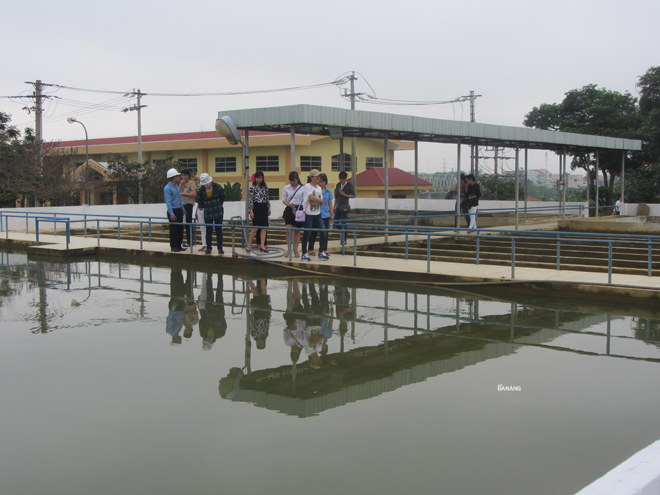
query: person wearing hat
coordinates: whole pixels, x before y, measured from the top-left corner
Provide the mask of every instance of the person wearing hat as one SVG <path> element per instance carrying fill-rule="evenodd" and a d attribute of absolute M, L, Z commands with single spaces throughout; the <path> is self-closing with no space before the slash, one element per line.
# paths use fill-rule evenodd
<path fill-rule="evenodd" d="M 213 182 L 211 177 L 207 173 L 200 174 L 200 182 L 202 186 L 197 193 L 197 198 L 198 208 L 202 208 L 204 212 L 205 222 L 208 226 L 206 230 L 206 254 L 210 255 L 212 252 L 212 242 L 213 228 L 211 224 L 215 225 L 217 244 L 219 254 L 224 255 L 223 246 L 223 239 L 222 228 L 224 211 L 223 206 L 225 199 L 225 193 L 224 189 L 220 184 Z"/>
<path fill-rule="evenodd" d="M 306 218 L 305 221 L 305 229 L 302 241 L 302 253 L 301 261 L 312 261 L 307 253 L 308 243 L 312 229 L 317 229 L 320 233 L 320 242 L 321 246 L 325 246 L 327 242 L 327 233 L 321 215 L 321 207 L 324 203 L 323 196 L 323 192 L 320 186 L 318 185 L 321 173 L 318 169 L 312 169 L 309 174 L 310 182 L 305 185 L 303 189 L 304 206 Z M 328 258 L 325 253 L 320 251 L 318 257 L 321 260 L 327 260 Z"/>
<path fill-rule="evenodd" d="M 167 214 L 170 224 L 169 228 L 170 246 L 172 252 L 180 252 L 185 250 L 182 247 L 184 229 L 183 228 L 184 211 L 182 201 L 181 193 L 178 185 L 181 179 L 179 172 L 174 167 L 167 171 L 168 184 L 164 188 L 164 198 L 167 208 Z"/>

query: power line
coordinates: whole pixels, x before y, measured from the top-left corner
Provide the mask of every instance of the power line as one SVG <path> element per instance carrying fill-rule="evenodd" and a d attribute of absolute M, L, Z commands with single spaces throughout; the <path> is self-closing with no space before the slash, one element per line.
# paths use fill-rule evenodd
<path fill-rule="evenodd" d="M 345 77 L 331 82 L 310 85 L 270 89 L 245 91 L 227 92 L 190 93 L 156 93 L 152 92 L 146 93 L 142 93 L 142 96 L 179 97 L 197 97 L 220 96 L 232 96 L 257 94 L 315 89 L 330 86 L 338 86 L 346 83 L 349 79 Z M 124 91 L 123 92 L 106 90 L 98 90 L 72 87 L 63 85 L 53 84 L 49 86 L 65 89 L 79 91 L 96 93 L 119 94 L 126 96 L 132 93 Z"/>

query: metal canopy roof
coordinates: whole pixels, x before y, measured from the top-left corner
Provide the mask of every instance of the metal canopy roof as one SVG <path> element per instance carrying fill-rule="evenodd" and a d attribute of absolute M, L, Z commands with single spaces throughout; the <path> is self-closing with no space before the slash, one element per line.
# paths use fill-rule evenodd
<path fill-rule="evenodd" d="M 469 145 L 538 149 L 575 152 L 593 151 L 597 149 L 633 151 L 641 150 L 642 142 L 637 140 L 525 128 L 427 118 L 384 113 L 300 104 L 298 105 L 224 111 L 219 112 L 218 117 L 229 116 L 239 129 L 246 130 L 289 132 L 293 125 L 297 134 L 330 135 L 330 129 L 340 128 L 344 137 L 386 138 L 413 141 L 447 143 L 459 143 Z"/>

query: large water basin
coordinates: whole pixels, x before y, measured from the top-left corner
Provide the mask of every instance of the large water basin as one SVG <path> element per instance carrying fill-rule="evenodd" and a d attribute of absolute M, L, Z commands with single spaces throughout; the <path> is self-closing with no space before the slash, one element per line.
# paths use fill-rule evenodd
<path fill-rule="evenodd" d="M 123 261 L 31 262 L 24 253 L 0 253 L 1 389 L 0 485 L 2 494 L 308 494 L 441 494 L 572 494 L 660 437 L 658 384 L 660 376 L 660 320 L 656 309 L 584 302 L 522 298 L 501 301 L 498 297 L 411 286 L 320 278 L 301 278 L 262 265 L 251 271 L 222 271 L 200 265 L 144 266 Z"/>

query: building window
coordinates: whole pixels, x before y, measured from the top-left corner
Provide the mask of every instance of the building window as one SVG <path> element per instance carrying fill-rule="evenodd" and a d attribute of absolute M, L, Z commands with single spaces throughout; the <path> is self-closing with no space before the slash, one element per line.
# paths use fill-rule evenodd
<path fill-rule="evenodd" d="M 406 199 L 406 194 L 392 194 L 392 199 Z"/>
<path fill-rule="evenodd" d="M 366 169 L 375 168 L 383 168 L 383 158 L 379 157 L 367 157 L 366 160 Z"/>
<path fill-rule="evenodd" d="M 256 156 L 256 170 L 264 172 L 279 172 L 279 156 Z"/>
<path fill-rule="evenodd" d="M 303 172 L 308 172 L 314 169 L 322 170 L 322 156 L 300 156 L 300 170 Z"/>
<path fill-rule="evenodd" d="M 197 171 L 197 158 L 181 158 L 183 159 L 178 159 L 177 164 L 179 171 L 185 169 L 189 169 L 194 176 Z"/>
<path fill-rule="evenodd" d="M 332 156 L 332 171 L 335 172 L 347 171 L 347 172 L 351 170 L 351 163 L 352 155 L 345 153 L 343 155 L 344 158 L 343 163 L 343 168 L 341 168 L 340 158 L 339 154 Z"/>
<path fill-rule="evenodd" d="M 272 201 L 275 201 L 280 199 L 279 194 L 279 189 L 277 188 L 268 188 L 268 199 Z"/>
<path fill-rule="evenodd" d="M 231 173 L 236 172 L 236 166 L 237 162 L 236 157 L 215 157 L 215 173 Z"/>

